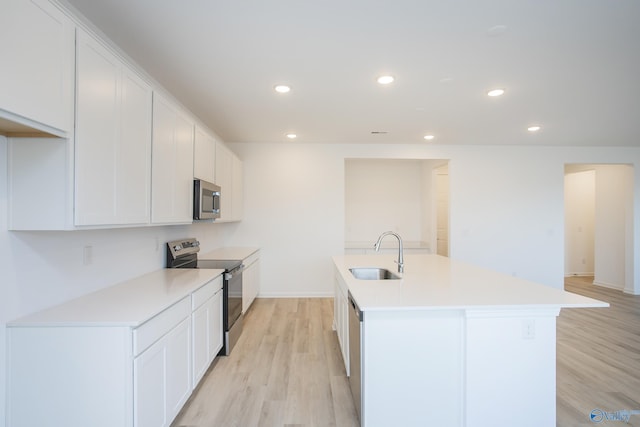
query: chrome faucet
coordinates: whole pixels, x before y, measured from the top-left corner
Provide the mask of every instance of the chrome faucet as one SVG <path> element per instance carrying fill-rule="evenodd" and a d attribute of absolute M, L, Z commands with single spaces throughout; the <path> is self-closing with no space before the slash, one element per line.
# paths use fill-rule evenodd
<path fill-rule="evenodd" d="M 388 235 L 391 235 L 397 238 L 399 245 L 398 255 L 398 259 L 396 262 L 398 265 L 398 272 L 402 274 L 404 270 L 403 249 L 403 244 L 402 239 L 399 234 L 391 231 L 388 231 L 381 234 L 378 239 L 374 246 L 375 251 L 378 252 L 383 238 Z"/>

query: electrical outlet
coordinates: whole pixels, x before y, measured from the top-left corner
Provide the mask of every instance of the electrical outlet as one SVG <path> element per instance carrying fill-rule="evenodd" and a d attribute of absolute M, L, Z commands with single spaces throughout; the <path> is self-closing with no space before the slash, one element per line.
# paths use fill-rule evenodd
<path fill-rule="evenodd" d="M 523 339 L 534 339 L 535 337 L 535 320 L 531 319 L 526 319 L 522 321 L 522 335 Z"/>
<path fill-rule="evenodd" d="M 88 245 L 83 247 L 83 265 L 87 266 L 91 264 L 92 264 L 92 260 L 93 256 L 92 251 L 92 245 Z"/>

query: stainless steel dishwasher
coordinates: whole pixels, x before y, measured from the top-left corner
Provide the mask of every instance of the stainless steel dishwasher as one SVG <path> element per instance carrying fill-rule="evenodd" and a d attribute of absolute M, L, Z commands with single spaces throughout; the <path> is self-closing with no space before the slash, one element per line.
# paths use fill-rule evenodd
<path fill-rule="evenodd" d="M 362 312 L 350 293 L 349 294 L 349 357 L 350 375 L 349 382 L 358 418 L 362 421 L 361 410 L 362 402 L 361 347 L 361 337 L 363 317 L 363 312 Z"/>

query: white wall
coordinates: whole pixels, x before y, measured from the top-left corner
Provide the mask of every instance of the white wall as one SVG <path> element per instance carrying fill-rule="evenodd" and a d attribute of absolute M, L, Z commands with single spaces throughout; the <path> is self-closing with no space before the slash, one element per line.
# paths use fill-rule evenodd
<path fill-rule="evenodd" d="M 342 148 L 337 145 L 310 145 L 290 144 L 274 145 L 252 144 L 231 146 L 244 162 L 244 179 L 245 201 L 244 218 L 231 238 L 236 245 L 253 245 L 261 247 L 261 296 L 328 296 L 333 294 L 332 279 L 333 275 L 331 255 L 344 253 L 344 158 L 341 154 Z"/>
<path fill-rule="evenodd" d="M 628 202 L 632 193 L 633 170 L 628 165 L 595 165 L 595 194 L 596 200 L 595 207 L 595 272 L 594 283 L 603 286 L 621 290 L 631 287 L 631 283 L 627 284 L 626 255 L 627 239 L 631 233 L 627 232 L 628 226 L 627 221 L 632 216 Z"/>
<path fill-rule="evenodd" d="M 399 233 L 405 241 L 422 242 L 422 233 L 423 217 L 428 213 L 423 211 L 423 197 L 428 198 L 430 194 L 423 194 L 422 161 L 416 160 L 352 159 L 347 159 L 345 165 L 345 240 L 349 242 L 374 242 L 382 232 L 389 230 Z"/>
<path fill-rule="evenodd" d="M 55 232 L 23 232 L 7 231 L 7 148 L 6 139 L 0 135 L 0 272 L 0 377 L 0 426 L 4 425 L 5 409 L 6 322 L 19 317 L 99 289 L 163 267 L 165 263 L 165 241 L 185 237 L 197 237 L 201 240 L 203 252 L 227 245 L 228 236 L 232 234 L 237 224 L 201 224 L 186 226 L 173 226 L 106 230 Z M 89 265 L 83 265 L 83 246 L 92 246 L 93 262 Z M 42 214 L 46 214 L 45 206 Z"/>
<path fill-rule="evenodd" d="M 572 173 L 566 173 L 565 179 L 565 275 L 593 276 L 595 269 L 594 259 L 595 247 L 594 231 L 595 227 L 595 170 L 588 170 Z"/>
<path fill-rule="evenodd" d="M 436 253 L 436 248 L 433 242 L 435 241 L 434 237 L 437 232 L 436 227 L 436 219 L 437 213 L 435 210 L 437 194 L 436 188 L 433 177 L 435 166 L 430 162 L 423 160 L 420 179 L 422 183 L 421 209 L 422 213 L 421 222 L 421 231 L 420 240 L 429 246 L 430 253 Z"/>
<path fill-rule="evenodd" d="M 564 268 L 564 163 L 632 163 L 640 166 L 640 148 L 531 147 L 444 146 L 405 144 L 392 145 L 372 144 L 321 145 L 298 143 L 252 143 L 231 145 L 245 163 L 245 219 L 234 232 L 233 241 L 238 244 L 253 242 L 262 247 L 261 296 L 305 295 L 332 295 L 332 273 L 330 256 L 341 253 L 344 239 L 344 158 L 450 159 L 449 168 L 451 194 L 450 199 L 451 257 L 559 288 L 563 286 Z M 635 253 L 640 255 L 638 234 L 640 215 L 635 215 L 633 232 Z M 640 183 L 636 175 L 634 189 L 634 210 L 640 213 Z M 640 292 L 640 276 L 637 262 L 632 264 L 635 289 Z"/>

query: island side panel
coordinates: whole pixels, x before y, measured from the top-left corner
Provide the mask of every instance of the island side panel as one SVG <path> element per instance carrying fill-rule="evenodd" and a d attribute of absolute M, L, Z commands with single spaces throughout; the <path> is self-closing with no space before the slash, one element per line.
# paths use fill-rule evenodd
<path fill-rule="evenodd" d="M 556 427 L 556 319 L 560 309 L 513 311 L 468 311 L 466 317 L 466 427 L 511 427 L 515 425 L 522 427 Z"/>
<path fill-rule="evenodd" d="M 9 327 L 8 332 L 8 403 L 7 424 L 16 427 L 28 426 L 107 427 L 119 426 L 128 427 L 133 425 L 132 368 L 132 341 L 130 327 Z"/>
<path fill-rule="evenodd" d="M 463 425 L 463 382 L 464 317 L 461 311 L 365 311 L 362 337 L 363 353 L 363 427 L 384 427 L 394 425 L 406 427 L 431 425 L 442 427 L 459 427 Z"/>

